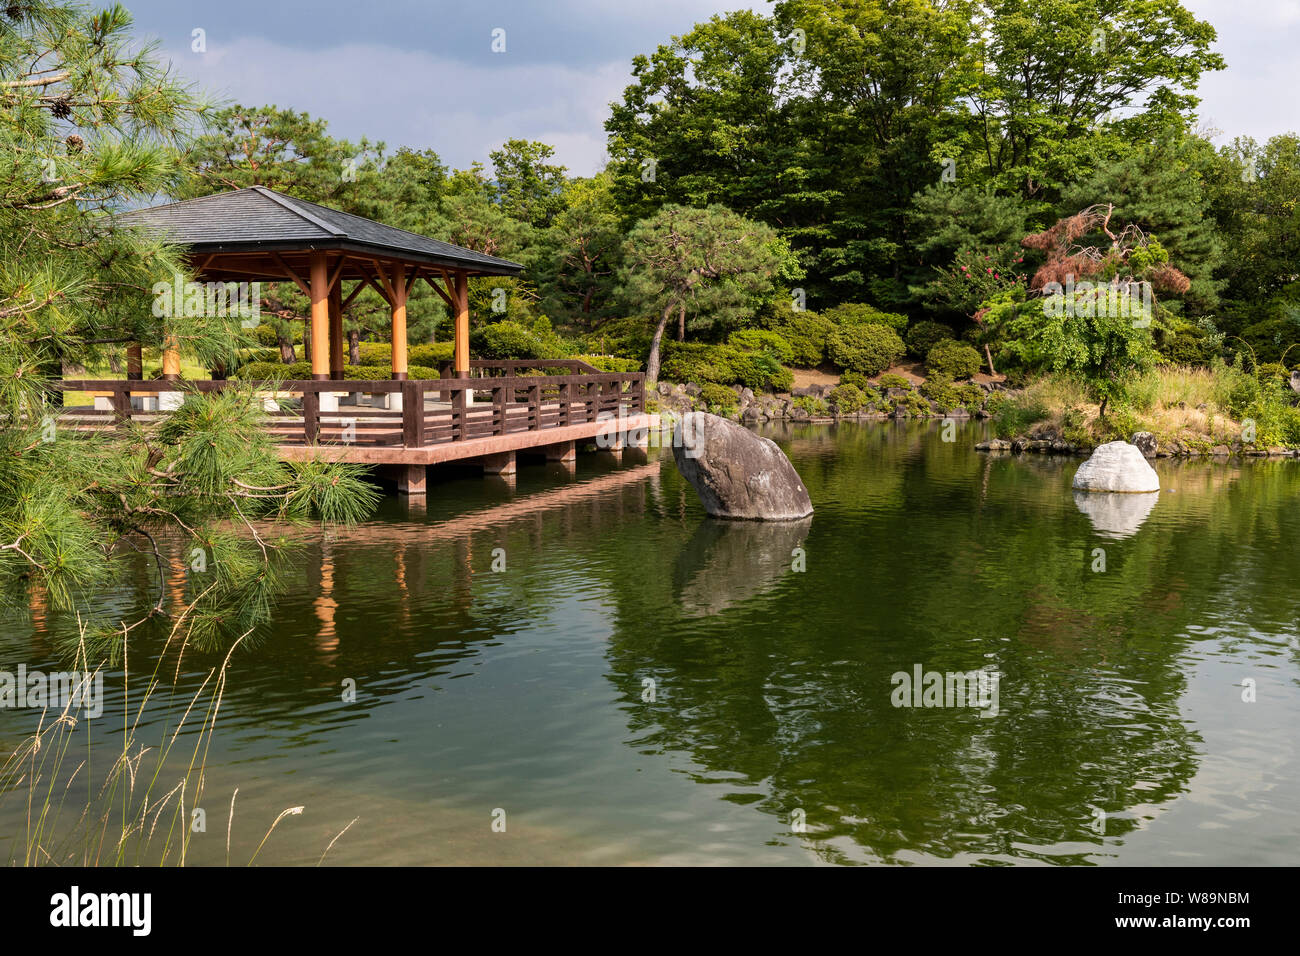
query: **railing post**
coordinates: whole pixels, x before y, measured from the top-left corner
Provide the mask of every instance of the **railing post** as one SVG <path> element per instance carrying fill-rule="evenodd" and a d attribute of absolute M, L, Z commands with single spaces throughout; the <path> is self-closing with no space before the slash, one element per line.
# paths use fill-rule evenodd
<path fill-rule="evenodd" d="M 403 409 L 403 445 L 408 448 L 424 446 L 424 432 L 425 416 L 423 383 L 419 380 L 408 379 L 401 382 L 401 389 Z"/>
<path fill-rule="evenodd" d="M 566 426 L 570 424 L 571 382 L 564 382 L 559 387 L 559 400 L 560 404 L 559 425 Z"/>
<path fill-rule="evenodd" d="M 493 404 L 493 422 L 492 435 L 504 435 L 507 431 L 507 423 L 508 401 L 511 391 L 508 387 L 499 386 L 492 388 Z"/>
<path fill-rule="evenodd" d="M 319 392 L 311 390 L 304 389 L 302 396 L 302 403 L 304 422 L 304 436 L 307 444 L 314 444 L 318 442 L 320 429 L 319 418 Z"/>
<path fill-rule="evenodd" d="M 451 408 L 452 414 L 451 419 L 452 441 L 465 440 L 466 408 L 466 389 L 462 387 L 452 390 Z"/>
<path fill-rule="evenodd" d="M 114 411 L 114 425 L 131 420 L 131 401 L 129 391 L 123 388 L 114 386 L 110 400 Z"/>
<path fill-rule="evenodd" d="M 538 430 L 541 426 L 541 388 L 537 385 L 531 385 L 528 390 L 529 420 L 529 430 Z"/>

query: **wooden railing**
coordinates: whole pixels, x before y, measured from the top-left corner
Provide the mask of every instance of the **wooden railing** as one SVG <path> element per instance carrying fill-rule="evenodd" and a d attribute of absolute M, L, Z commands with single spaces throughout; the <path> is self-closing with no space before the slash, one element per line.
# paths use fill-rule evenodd
<path fill-rule="evenodd" d="M 224 380 L 175 382 L 156 380 L 70 380 L 55 384 L 60 391 L 91 393 L 107 399 L 106 408 L 66 406 L 59 415 L 60 424 L 73 431 L 94 432 L 132 420 L 155 421 L 167 408 L 133 408 L 132 397 L 164 402 L 189 392 L 221 392 L 233 386 L 250 389 L 263 398 L 267 428 L 280 444 L 328 443 L 416 447 L 580 424 L 645 411 L 644 373 L 599 373 L 548 376 L 498 376 L 428 380 L 229 382 Z M 373 404 L 337 404 L 339 392 L 352 396 L 370 395 Z M 390 407 L 400 395 L 400 409 Z"/>

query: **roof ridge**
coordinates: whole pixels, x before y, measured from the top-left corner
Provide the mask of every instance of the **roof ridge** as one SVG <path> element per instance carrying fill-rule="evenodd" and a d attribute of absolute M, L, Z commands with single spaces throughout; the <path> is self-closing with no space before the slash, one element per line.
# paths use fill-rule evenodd
<path fill-rule="evenodd" d="M 255 185 L 250 188 L 275 202 L 282 207 L 324 230 L 336 237 L 348 237 L 346 232 L 298 207 L 297 202 L 309 202 L 305 200 L 298 200 L 260 185 Z"/>
<path fill-rule="evenodd" d="M 350 213 L 344 210 L 340 210 L 307 200 L 293 200 L 296 202 L 305 202 L 318 208 L 326 209 L 334 213 L 374 224 L 422 240 L 436 242 L 492 259 L 500 258 L 467 247 L 459 246 L 446 240 L 440 239 L 395 226 L 379 220 L 368 219 L 355 213 Z"/>

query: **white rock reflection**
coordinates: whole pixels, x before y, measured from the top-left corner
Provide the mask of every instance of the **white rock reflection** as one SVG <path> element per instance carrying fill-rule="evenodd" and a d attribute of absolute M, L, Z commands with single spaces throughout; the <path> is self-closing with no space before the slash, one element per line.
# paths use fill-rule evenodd
<path fill-rule="evenodd" d="M 1097 534 L 1104 537 L 1117 538 L 1129 537 L 1135 534 L 1154 508 L 1159 496 L 1158 492 L 1136 494 L 1132 493 L 1090 492 L 1075 490 L 1073 494 L 1076 505 L 1090 520 Z"/>

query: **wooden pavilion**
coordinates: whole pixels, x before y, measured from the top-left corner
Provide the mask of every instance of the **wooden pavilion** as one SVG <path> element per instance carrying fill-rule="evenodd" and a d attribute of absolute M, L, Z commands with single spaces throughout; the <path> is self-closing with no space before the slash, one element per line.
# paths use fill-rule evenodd
<path fill-rule="evenodd" d="M 478 462 L 488 474 L 514 474 L 516 452 L 572 463 L 577 446 L 595 439 L 597 446 L 620 452 L 624 444 L 643 445 L 658 416 L 646 415 L 643 372 L 605 372 L 577 359 L 472 361 L 469 351 L 468 279 L 474 276 L 518 276 L 521 265 L 289 196 L 258 186 L 121 214 L 119 221 L 158 233 L 165 241 L 185 246 L 191 269 L 199 282 L 294 281 L 310 301 L 311 379 L 250 383 L 265 386 L 266 427 L 285 459 L 324 457 L 397 470 L 399 489 L 408 494 L 424 494 L 427 466 L 456 461 Z M 161 380 L 145 380 L 139 345 L 129 347 L 127 379 L 62 381 L 60 391 L 90 393 L 95 405 L 64 408 L 58 423 L 73 436 L 164 416 L 181 403 L 184 391 L 219 392 L 231 385 L 215 373 L 212 381 L 180 382 L 180 354 L 174 344 L 164 348 Z M 342 311 L 365 288 L 373 288 L 390 305 L 392 322 L 392 378 L 365 382 L 345 377 Z M 454 318 L 454 361 L 437 379 L 409 379 L 407 355 L 407 299 L 416 282 L 426 281 L 448 306 Z"/>
<path fill-rule="evenodd" d="M 407 299 L 415 283 L 423 280 L 445 301 L 454 321 L 454 370 L 458 377 L 470 373 L 468 279 L 472 276 L 518 276 L 522 265 L 273 191 L 260 185 L 121 214 L 118 221 L 159 233 L 166 241 L 184 245 L 198 282 L 293 281 L 310 301 L 310 358 L 313 381 L 342 380 L 344 364 L 343 310 L 367 287 L 374 289 L 391 309 L 392 379 L 407 378 Z M 179 357 L 169 348 L 163 353 L 164 379 L 179 376 Z M 138 373 L 138 357 L 133 356 L 133 371 Z"/>

